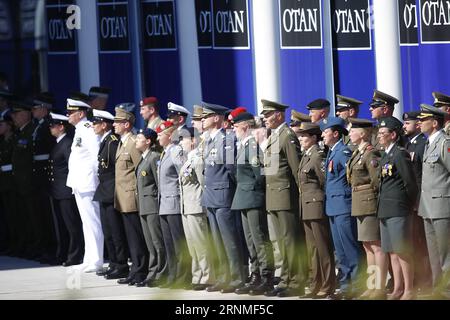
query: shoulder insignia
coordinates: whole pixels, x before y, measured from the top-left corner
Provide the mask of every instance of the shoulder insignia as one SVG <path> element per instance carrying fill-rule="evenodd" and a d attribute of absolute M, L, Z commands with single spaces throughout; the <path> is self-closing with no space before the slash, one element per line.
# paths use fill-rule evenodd
<path fill-rule="evenodd" d="M 379 161 L 376 159 L 372 159 L 370 162 L 371 166 L 375 168 L 377 168 L 379 165 Z"/>
<path fill-rule="evenodd" d="M 110 135 L 110 139 L 113 141 L 118 141 L 117 137 L 114 135 Z"/>
<path fill-rule="evenodd" d="M 91 128 L 91 124 L 88 122 L 87 122 L 83 125 L 87 128 Z"/>
<path fill-rule="evenodd" d="M 366 149 L 368 151 L 370 151 L 374 149 L 375 148 L 371 145 L 368 145 Z"/>
<path fill-rule="evenodd" d="M 347 155 L 351 155 L 352 152 L 349 150 L 343 150 L 343 153 Z"/>

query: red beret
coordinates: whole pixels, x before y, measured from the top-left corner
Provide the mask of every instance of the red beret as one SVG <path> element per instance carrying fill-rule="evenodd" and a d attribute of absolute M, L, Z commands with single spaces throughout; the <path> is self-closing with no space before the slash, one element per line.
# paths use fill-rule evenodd
<path fill-rule="evenodd" d="M 156 129 L 155 131 L 158 133 L 160 133 L 174 126 L 173 122 L 169 121 L 163 121 Z"/>
<path fill-rule="evenodd" d="M 143 98 L 141 102 L 141 106 L 154 105 L 156 105 L 158 103 L 158 99 L 155 97 L 145 97 L 147 98 Z"/>
<path fill-rule="evenodd" d="M 232 111 L 231 112 L 229 116 L 228 115 L 228 120 L 231 121 L 238 115 L 244 112 L 247 112 L 247 109 L 244 107 L 238 107 L 236 108 Z"/>

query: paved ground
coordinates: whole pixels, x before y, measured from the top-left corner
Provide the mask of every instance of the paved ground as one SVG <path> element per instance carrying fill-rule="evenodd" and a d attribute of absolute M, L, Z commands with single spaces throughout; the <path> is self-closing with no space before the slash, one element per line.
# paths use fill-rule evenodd
<path fill-rule="evenodd" d="M 120 285 L 114 280 L 106 280 L 92 273 L 87 274 L 74 272 L 69 268 L 65 268 L 61 266 L 55 266 L 42 265 L 36 262 L 7 257 L 0 257 L 0 300 L 72 300 L 76 299 L 89 300 L 156 300 L 160 299 L 169 300 L 254 300 L 259 299 L 270 300 L 265 296 L 253 297 L 247 295 L 239 296 L 233 293 L 228 294 L 200 292 L 181 290 L 176 290 L 153 288 L 139 288 Z M 284 299 L 282 300 L 292 299 L 298 301 L 298 297 Z"/>

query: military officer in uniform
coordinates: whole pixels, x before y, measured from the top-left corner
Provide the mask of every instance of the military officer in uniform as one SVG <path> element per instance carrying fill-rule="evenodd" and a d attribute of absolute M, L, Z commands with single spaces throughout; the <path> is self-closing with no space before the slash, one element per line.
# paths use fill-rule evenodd
<path fill-rule="evenodd" d="M 433 92 L 432 94 L 434 98 L 434 106 L 438 108 L 439 108 L 446 113 L 445 117 L 444 118 L 444 131 L 446 135 L 450 135 L 450 96 L 444 94 L 439 92 Z"/>
<path fill-rule="evenodd" d="M 35 126 L 32 121 L 31 114 L 32 102 L 21 100 L 18 97 L 17 100 L 11 101 L 12 115 L 15 127 L 17 128 L 11 161 L 12 165 L 15 195 L 15 199 L 17 207 L 17 224 L 21 226 L 17 245 L 19 256 L 35 259 L 43 254 L 43 241 L 40 226 L 40 221 L 38 216 L 35 212 L 35 197 L 32 179 L 33 175 L 32 167 L 33 161 L 33 134 Z"/>
<path fill-rule="evenodd" d="M 352 208 L 351 213 L 357 220 L 357 225 L 358 241 L 362 242 L 366 254 L 367 264 L 367 273 L 372 274 L 374 270 L 378 270 L 385 269 L 388 262 L 388 258 L 381 248 L 379 222 L 376 216 L 378 193 L 380 177 L 380 152 L 373 147 L 370 143 L 373 122 L 364 119 L 348 118 L 350 126 L 350 141 L 356 148 L 347 164 L 347 180 L 352 189 Z M 372 283 L 359 298 L 362 299 L 386 299 L 384 287 L 386 282 L 386 275 L 375 273 L 375 287 Z"/>
<path fill-rule="evenodd" d="M 440 109 L 427 105 L 421 105 L 420 124 L 422 132 L 428 135 L 428 142 L 424 152 L 423 163 L 423 170 L 419 211 L 419 215 L 424 219 L 425 232 L 433 278 L 433 285 L 436 297 L 442 296 L 448 300 L 450 296 L 450 191 L 450 138 L 444 134 L 443 129 L 444 121 L 446 114 Z"/>
<path fill-rule="evenodd" d="M 389 300 L 409 300 L 414 299 L 413 282 L 412 239 L 412 222 L 411 218 L 412 208 L 416 204 L 418 192 L 416 179 L 409 154 L 403 147 L 398 145 L 402 130 L 402 123 L 394 117 L 380 118 L 379 125 L 378 138 L 385 151 L 380 162 L 381 172 L 381 182 L 378 202 L 377 215 L 380 220 L 381 245 L 384 252 L 389 253 L 392 266 L 394 285 L 392 294 L 387 296 Z M 382 274 L 386 274 L 387 269 L 381 269 Z"/>
<path fill-rule="evenodd" d="M 414 260 L 414 281 L 416 289 L 422 294 L 427 294 L 432 287 L 432 274 L 428 254 L 425 234 L 423 220 L 417 213 L 418 205 L 413 207 L 413 214 L 412 218 L 413 222 Z M 418 117 L 421 113 L 417 111 L 412 111 L 403 113 L 403 121 L 404 119 L 403 130 L 405 135 L 406 141 L 405 147 L 411 156 L 411 160 L 416 177 L 419 191 L 420 190 L 422 175 L 422 169 L 423 155 L 427 138 L 421 131 Z"/>
<path fill-rule="evenodd" d="M 183 128 L 187 128 L 186 122 L 187 118 L 191 113 L 184 107 L 171 102 L 169 102 L 168 105 L 168 115 L 167 120 L 172 122 L 180 133 Z M 189 133 L 186 134 L 189 135 Z"/>
<path fill-rule="evenodd" d="M 129 268 L 127 263 L 128 257 L 128 246 L 121 214 L 114 208 L 115 170 L 116 155 L 119 142 L 118 136 L 113 133 L 112 126 L 115 117 L 107 111 L 94 109 L 92 121 L 94 133 L 101 138 L 100 143 L 98 157 L 98 173 L 99 183 L 94 195 L 94 201 L 99 201 L 101 223 L 109 259 L 109 266 L 105 269 L 98 271 L 96 275 L 103 276 L 107 279 L 118 279 L 128 277 Z"/>
<path fill-rule="evenodd" d="M 310 254 L 312 273 L 312 280 L 310 286 L 310 293 L 301 298 L 308 298 L 321 299 L 329 296 L 334 293 L 335 287 L 335 274 L 333 250 L 331 239 L 328 219 L 324 211 L 325 164 L 326 153 L 317 145 L 321 136 L 321 132 L 318 124 L 303 122 L 300 126 L 299 132 L 301 145 L 304 150 L 297 173 L 299 182 L 300 202 L 300 215 L 305 230 L 306 240 Z"/>
<path fill-rule="evenodd" d="M 75 268 L 87 272 L 96 272 L 103 268 L 103 254 L 104 238 L 101 226 L 99 203 L 93 200 L 93 198 L 99 182 L 97 174 L 98 172 L 98 164 L 99 138 L 92 129 L 92 124 L 87 119 L 87 115 L 91 107 L 86 103 L 79 100 L 67 99 L 67 104 L 68 122 L 75 127 L 75 131 L 68 165 L 69 171 L 66 185 L 73 190 L 82 222 L 85 247 L 85 251 L 83 263 Z"/>
<path fill-rule="evenodd" d="M 187 246 L 182 223 L 180 203 L 180 192 L 179 179 L 180 170 L 186 159 L 182 147 L 174 143 L 178 136 L 175 132 L 177 127 L 170 121 L 163 121 L 156 130 L 160 144 L 164 149 L 159 161 L 158 168 L 159 213 L 163 237 L 167 255 L 168 273 L 167 282 L 161 287 L 185 287 L 191 283 L 189 278 L 191 269 Z"/>
<path fill-rule="evenodd" d="M 245 276 L 242 242 L 237 232 L 241 232 L 240 216 L 230 209 L 236 187 L 235 169 L 235 134 L 227 134 L 223 128 L 224 115 L 228 109 L 222 106 L 203 102 L 203 127 L 209 137 L 205 144 L 204 155 L 205 167 L 204 171 L 205 179 L 205 186 L 202 195 L 202 206 L 206 207 L 216 254 L 218 259 L 216 270 L 216 284 L 207 288 L 207 291 L 233 292 L 244 284 Z"/>
<path fill-rule="evenodd" d="M 330 117 L 320 122 L 320 127 L 324 141 L 324 144 L 330 148 L 326 159 L 325 208 L 326 214 L 329 218 L 337 262 L 336 263 L 339 270 L 339 275 L 338 279 L 340 287 L 340 294 L 333 296 L 336 298 L 352 299 L 357 293 L 358 287 L 356 282 L 359 270 L 360 249 L 357 239 L 355 218 L 351 217 L 351 200 L 352 193 L 346 177 L 346 165 L 352 154 L 348 147 L 343 144 L 342 137 L 348 133 L 343 119 L 334 117 Z"/>
<path fill-rule="evenodd" d="M 141 159 L 141 153 L 136 148 L 136 138 L 132 133 L 135 117 L 133 113 L 134 108 L 134 104 L 123 103 L 115 107 L 114 129 L 116 134 L 120 136 L 120 140 L 116 155 L 115 168 L 115 183 L 114 206 L 122 215 L 132 265 L 128 277 L 117 280 L 119 284 L 123 284 L 134 285 L 145 280 L 148 272 L 148 267 L 149 257 L 138 211 L 138 207 L 136 195 L 136 169 Z"/>
<path fill-rule="evenodd" d="M 52 198 L 56 221 L 55 226 L 58 243 L 56 254 L 56 258 L 62 261 L 62 265 L 66 267 L 81 264 L 83 259 L 84 245 L 82 223 L 75 199 L 71 188 L 66 186 L 68 171 L 68 166 L 73 140 L 67 133 L 68 121 L 68 117 L 58 114 L 51 113 L 51 118 L 49 122 L 50 130 L 51 134 L 56 138 L 56 144 L 50 152 L 49 166 L 47 170 L 48 176 L 50 183 L 50 194 Z"/>
<path fill-rule="evenodd" d="M 264 154 L 264 174 L 266 178 L 266 209 L 272 219 L 283 262 L 281 278 L 279 283 L 274 289 L 265 292 L 265 296 L 275 296 L 284 297 L 304 294 L 304 287 L 307 275 L 307 255 L 304 247 L 304 240 L 303 231 L 300 227 L 298 211 L 298 179 L 297 172 L 301 158 L 299 141 L 295 134 L 285 123 L 285 112 L 288 106 L 279 103 L 266 100 L 261 100 L 263 107 L 262 113 L 266 127 L 272 130 Z"/>
<path fill-rule="evenodd" d="M 357 118 L 359 111 L 359 107 L 363 102 L 356 99 L 340 95 L 336 95 L 337 102 L 336 107 L 336 116 L 342 118 L 347 124 L 346 128 L 349 132 L 351 126 L 349 125 L 348 118 Z M 352 153 L 356 148 L 351 142 L 349 136 L 344 136 L 343 139 L 344 144 L 348 146 Z"/>
<path fill-rule="evenodd" d="M 314 123 L 319 123 L 322 119 L 326 119 L 329 115 L 330 111 L 330 103 L 329 101 L 325 99 L 320 98 L 310 102 L 307 106 L 307 108 L 309 111 L 309 115 L 311 118 L 311 122 Z"/>
<path fill-rule="evenodd" d="M 109 96 L 111 90 L 108 88 L 95 86 L 90 88 L 89 93 L 89 104 L 91 105 L 92 109 L 102 110 L 106 110 Z"/>
<path fill-rule="evenodd" d="M 148 273 L 145 280 L 135 285 L 140 286 L 154 287 L 163 282 L 167 272 L 167 260 L 166 253 L 159 215 L 158 186 L 158 182 L 157 169 L 160 158 L 160 153 L 155 151 L 153 147 L 157 140 L 157 133 L 148 127 L 140 130 L 136 137 L 136 149 L 143 154 L 136 170 L 138 205 L 141 224 L 149 255 Z"/>
<path fill-rule="evenodd" d="M 267 291 L 273 290 L 273 275 L 274 271 L 273 250 L 270 243 L 267 222 L 267 215 L 265 209 L 265 177 L 261 173 L 264 163 L 262 152 L 252 134 L 255 124 L 254 115 L 244 112 L 233 118 L 232 122 L 234 127 L 234 131 L 238 140 L 238 148 L 236 160 L 236 166 L 237 170 L 236 175 L 237 185 L 231 208 L 241 212 L 242 223 L 247 246 L 252 264 L 252 269 L 251 280 L 244 286 L 235 290 L 235 293 L 242 294 L 260 295 Z"/>
<path fill-rule="evenodd" d="M 370 105 L 369 109 L 371 113 L 372 119 L 378 120 L 385 117 L 389 117 L 393 116 L 395 105 L 400 102 L 398 99 L 386 93 L 382 92 L 378 90 L 374 90 L 373 96 Z M 379 144 L 377 135 L 377 131 L 378 127 L 373 132 L 372 136 L 371 143 L 377 150 L 383 151 L 383 146 Z"/>
<path fill-rule="evenodd" d="M 201 199 L 204 186 L 204 173 L 203 175 L 204 164 L 202 156 L 202 149 L 199 148 L 199 139 L 198 132 L 193 128 L 188 128 L 190 136 L 182 139 L 180 143 L 184 153 L 187 154 L 187 160 L 180 169 L 179 180 L 181 195 L 181 210 L 183 227 L 192 261 L 192 290 L 203 290 L 214 284 L 213 254 L 211 254 L 210 237 L 206 211 L 201 204 Z M 194 116 L 199 109 L 194 108 Z"/>
<path fill-rule="evenodd" d="M 309 115 L 299 112 L 295 110 L 291 110 L 291 121 L 289 125 L 296 135 L 300 142 L 300 134 L 301 128 L 300 130 L 301 123 L 306 122 L 311 122 L 311 118 Z"/>
<path fill-rule="evenodd" d="M 32 112 L 36 126 L 33 135 L 34 152 L 33 159 L 33 181 L 36 192 L 36 214 L 39 215 L 41 223 L 41 231 L 44 243 L 44 255 L 39 261 L 49 263 L 55 263 L 56 238 L 54 225 L 56 225 L 57 218 L 54 211 L 51 206 L 50 200 L 48 175 L 46 169 L 49 163 L 49 155 L 51 151 L 56 143 L 55 137 L 51 135 L 49 127 L 49 113 L 54 103 L 54 95 L 48 92 L 42 92 L 34 98 Z"/>
<path fill-rule="evenodd" d="M 7 237 L 5 237 L 5 244 L 6 254 L 13 256 L 17 254 L 18 250 L 17 246 L 20 238 L 20 226 L 17 222 L 17 215 L 14 186 L 12 172 L 12 155 L 14 144 L 14 128 L 13 121 L 11 117 L 11 112 L 9 109 L 5 109 L 0 114 L 0 199 L 1 209 L 4 216 L 5 230 Z"/>
<path fill-rule="evenodd" d="M 163 121 L 159 115 L 158 100 L 156 97 L 146 97 L 141 100 L 140 105 L 140 114 L 144 120 L 146 124 L 146 127 L 155 130 L 161 123 Z"/>

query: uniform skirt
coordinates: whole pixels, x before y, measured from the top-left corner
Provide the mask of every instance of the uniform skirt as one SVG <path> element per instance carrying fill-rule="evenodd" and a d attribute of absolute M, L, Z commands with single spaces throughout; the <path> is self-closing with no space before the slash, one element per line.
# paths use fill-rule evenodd
<path fill-rule="evenodd" d="M 410 253 L 412 250 L 412 241 L 413 239 L 411 217 L 407 216 L 400 217 L 394 217 L 384 218 L 380 219 L 380 226 L 381 244 L 382 250 L 386 253 L 392 253 L 401 254 Z"/>
<path fill-rule="evenodd" d="M 357 216 L 357 221 L 358 241 L 380 241 L 380 226 L 379 219 L 374 215 L 369 215 L 367 216 Z"/>

